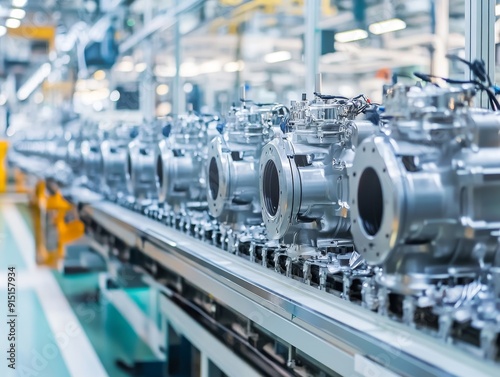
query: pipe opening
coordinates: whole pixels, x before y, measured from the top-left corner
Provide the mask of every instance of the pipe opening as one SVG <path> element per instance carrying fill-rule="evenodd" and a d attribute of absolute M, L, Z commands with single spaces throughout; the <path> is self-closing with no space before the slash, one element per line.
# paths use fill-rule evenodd
<path fill-rule="evenodd" d="M 127 173 L 130 178 L 131 178 L 132 174 L 132 162 L 130 154 L 131 153 L 127 153 Z"/>
<path fill-rule="evenodd" d="M 383 216 L 383 195 L 381 183 L 377 173 L 373 168 L 370 167 L 365 169 L 360 178 L 358 189 L 358 193 L 357 202 L 359 211 L 360 221 L 364 229 L 369 235 L 374 236 L 380 229 Z"/>
<path fill-rule="evenodd" d="M 262 187 L 265 207 L 267 212 L 272 216 L 276 215 L 278 208 L 280 196 L 280 192 L 279 179 L 278 171 L 274 162 L 270 160 L 266 163 L 263 174 L 262 181 Z"/>
<path fill-rule="evenodd" d="M 219 174 L 218 167 L 216 161 L 216 160 L 213 156 L 210 161 L 209 168 L 209 187 L 212 198 L 214 200 L 216 199 L 219 193 Z"/>
<path fill-rule="evenodd" d="M 156 167 L 156 176 L 157 186 L 160 188 L 164 187 L 163 186 L 163 163 L 161 155 L 160 154 L 157 158 Z"/>

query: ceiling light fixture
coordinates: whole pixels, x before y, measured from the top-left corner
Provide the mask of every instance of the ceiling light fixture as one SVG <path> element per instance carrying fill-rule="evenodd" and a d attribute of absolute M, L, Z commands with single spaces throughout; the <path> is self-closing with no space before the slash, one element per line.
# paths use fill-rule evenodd
<path fill-rule="evenodd" d="M 115 102 L 117 102 L 120 98 L 120 92 L 116 90 L 115 90 L 111 92 L 109 97 L 110 101 Z"/>
<path fill-rule="evenodd" d="M 290 52 L 288 51 L 278 51 L 270 53 L 269 53 L 264 56 L 264 61 L 271 64 L 274 63 L 290 60 L 292 56 Z"/>
<path fill-rule="evenodd" d="M 13 7 L 17 7 L 21 8 L 25 6 L 27 2 L 27 0 L 12 0 L 12 5 Z"/>
<path fill-rule="evenodd" d="M 495 14 L 496 16 L 500 16 L 500 4 L 499 4 L 495 6 Z"/>
<path fill-rule="evenodd" d="M 101 70 L 97 70 L 93 75 L 93 78 L 96 80 L 100 81 L 105 79 L 106 78 L 106 74 L 105 71 Z"/>
<path fill-rule="evenodd" d="M 7 28 L 11 28 L 13 29 L 17 28 L 21 25 L 21 21 L 17 19 L 13 18 L 10 18 L 6 20 L 5 24 Z"/>
<path fill-rule="evenodd" d="M 243 70 L 245 65 L 243 61 L 241 60 L 237 60 L 239 61 L 233 61 L 229 62 L 224 65 L 224 70 L 229 73 L 232 72 L 242 71 Z"/>
<path fill-rule="evenodd" d="M 135 66 L 133 62 L 125 59 L 122 60 L 122 61 L 118 63 L 115 67 L 115 71 L 120 72 L 124 72 L 126 73 L 131 72 L 133 71 Z"/>
<path fill-rule="evenodd" d="M 5 27 L 0 25 L 0 37 L 1 37 L 7 33 L 7 28 Z"/>
<path fill-rule="evenodd" d="M 10 17 L 12 18 L 19 19 L 23 19 L 26 15 L 26 11 L 22 9 L 12 9 L 10 12 Z"/>
<path fill-rule="evenodd" d="M 176 73 L 176 68 L 172 66 L 161 65 L 157 65 L 154 69 L 154 74 L 159 77 L 175 77 Z"/>
<path fill-rule="evenodd" d="M 378 35 L 405 29 L 407 24 L 402 20 L 397 18 L 392 18 L 394 19 L 390 19 L 374 23 L 369 26 L 369 31 L 374 34 Z"/>
<path fill-rule="evenodd" d="M 336 42 L 345 43 L 365 39 L 368 37 L 368 32 L 362 29 L 354 29 L 348 31 L 342 32 L 335 34 L 335 40 Z"/>
<path fill-rule="evenodd" d="M 168 94 L 169 90 L 169 89 L 168 85 L 164 84 L 161 84 L 157 86 L 156 91 L 157 95 L 162 96 Z"/>
<path fill-rule="evenodd" d="M 204 74 L 211 73 L 215 73 L 220 72 L 222 68 L 222 63 L 217 60 L 213 60 L 202 63 L 200 66 L 200 70 L 199 68 L 200 73 Z"/>
<path fill-rule="evenodd" d="M 147 64 L 143 62 L 139 63 L 138 62 L 135 66 L 135 71 L 138 73 L 144 72 L 147 68 Z"/>
<path fill-rule="evenodd" d="M 198 66 L 193 62 L 189 62 L 189 61 L 181 64 L 180 69 L 180 76 L 183 77 L 194 77 L 198 75 L 199 71 Z"/>

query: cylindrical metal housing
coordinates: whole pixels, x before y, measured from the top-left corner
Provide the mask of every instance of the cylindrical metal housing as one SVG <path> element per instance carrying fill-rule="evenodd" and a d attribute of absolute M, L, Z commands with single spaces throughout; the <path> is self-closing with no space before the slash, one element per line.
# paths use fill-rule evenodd
<path fill-rule="evenodd" d="M 207 166 L 208 186 L 207 200 L 210 214 L 226 224 L 240 227 L 251 224 L 260 224 L 262 220 L 258 177 L 259 161 L 263 145 L 274 137 L 276 125 L 289 111 L 282 105 L 275 104 L 263 106 L 250 106 L 244 105 L 238 109 L 233 109 L 229 115 L 227 123 L 223 133 L 212 140 L 208 152 Z"/>
<path fill-rule="evenodd" d="M 355 147 L 358 141 L 358 128 L 362 129 L 361 137 L 366 137 L 366 130 L 376 131 L 370 122 L 353 120 L 360 109 L 366 106 L 364 99 L 345 101 L 318 97 L 311 102 L 303 101 L 292 104 L 289 126 L 290 130 L 284 137 L 278 137 L 264 146 L 260 162 L 260 191 L 264 224 L 271 239 L 279 239 L 287 245 L 291 244 L 318 247 L 318 241 L 324 241 L 350 238 L 349 203 L 349 193 L 347 171 L 352 162 Z"/>
<path fill-rule="evenodd" d="M 200 117 L 191 111 L 187 114 L 178 117 L 168 138 L 160 141 L 156 148 L 155 172 L 158 185 L 158 195 L 160 203 L 165 203 L 176 208 L 180 206 L 189 206 L 193 204 L 206 208 L 206 181 L 204 168 L 207 154 L 208 142 L 215 132 L 215 123 L 216 117 L 212 116 Z"/>
<path fill-rule="evenodd" d="M 398 118 L 390 121 L 389 128 L 392 132 L 372 137 L 364 141 L 357 150 L 350 176 L 351 184 L 350 192 L 352 213 L 352 233 L 356 247 L 370 265 L 383 266 L 384 270 L 381 280 L 393 290 L 410 291 L 424 288 L 434 279 L 468 272 L 493 259 L 498 243 L 494 231 L 500 229 L 500 147 L 500 117 L 496 114 L 467 110 L 455 102 L 457 109 L 437 113 L 431 110 L 419 117 L 418 111 L 410 115 L 410 119 Z M 457 98 L 455 89 L 453 95 L 445 92 L 444 99 Z"/>

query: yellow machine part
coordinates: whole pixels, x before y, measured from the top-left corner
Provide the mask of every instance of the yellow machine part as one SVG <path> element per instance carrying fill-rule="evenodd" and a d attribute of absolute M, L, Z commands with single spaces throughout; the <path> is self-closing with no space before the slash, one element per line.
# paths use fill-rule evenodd
<path fill-rule="evenodd" d="M 46 187 L 46 182 L 42 180 L 37 183 L 32 201 L 32 208 L 37 258 L 37 263 L 48 266 L 56 269 L 64 258 L 65 245 L 83 236 L 84 234 L 84 224 L 76 216 L 76 212 L 74 206 L 64 199 L 60 191 L 56 191 L 53 195 L 49 195 Z M 67 220 L 69 214 L 73 214 L 73 220 Z"/>
<path fill-rule="evenodd" d="M 19 168 L 15 167 L 14 169 L 14 173 L 15 191 L 18 193 L 27 193 L 29 192 L 29 188 L 27 187 L 26 176 Z"/>
<path fill-rule="evenodd" d="M 6 192 L 7 186 L 7 181 L 8 177 L 7 170 L 7 165 L 5 160 L 7 155 L 8 147 L 8 142 L 5 140 L 0 140 L 0 193 L 5 192 Z"/>

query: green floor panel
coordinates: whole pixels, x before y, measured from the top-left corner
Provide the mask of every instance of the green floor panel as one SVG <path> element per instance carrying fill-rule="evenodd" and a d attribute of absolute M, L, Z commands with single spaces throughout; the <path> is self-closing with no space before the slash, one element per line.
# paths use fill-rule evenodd
<path fill-rule="evenodd" d="M 17 250 L 17 245 L 7 223 L 9 221 L 5 217 L 0 206 L 0 267 L 2 272 L 4 272 L 8 266 L 16 266 L 17 271 L 21 271 L 26 270 L 26 265 L 19 250 Z"/>
<path fill-rule="evenodd" d="M 109 375 L 113 377 L 125 377 L 130 375 L 116 367 L 116 360 L 122 360 L 130 364 L 135 360 L 147 361 L 157 359 L 149 347 L 138 337 L 132 328 L 114 306 L 100 298 L 97 292 L 98 282 L 98 274 L 82 274 L 70 276 L 64 276 L 55 271 L 55 276 L 88 337 L 94 347 Z M 134 296 L 143 295 L 135 292 Z"/>
<path fill-rule="evenodd" d="M 126 293 L 131 299 L 139 308 L 143 312 L 150 317 L 151 310 L 150 305 L 150 295 L 151 290 L 148 288 L 129 288 L 125 290 Z"/>

